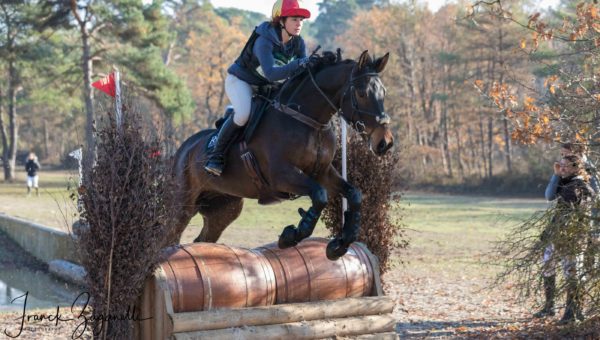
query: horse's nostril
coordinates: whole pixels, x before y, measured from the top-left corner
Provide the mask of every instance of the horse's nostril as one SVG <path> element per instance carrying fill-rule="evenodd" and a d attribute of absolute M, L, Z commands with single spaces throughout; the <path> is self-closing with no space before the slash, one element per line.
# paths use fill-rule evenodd
<path fill-rule="evenodd" d="M 378 153 L 382 155 L 383 154 L 387 152 L 393 145 L 393 142 L 388 143 L 384 140 L 382 140 L 378 145 L 377 149 Z"/>
<path fill-rule="evenodd" d="M 378 149 L 377 147 L 379 153 L 382 153 L 386 151 L 386 147 L 387 147 L 386 143 L 383 139 L 378 145 Z"/>

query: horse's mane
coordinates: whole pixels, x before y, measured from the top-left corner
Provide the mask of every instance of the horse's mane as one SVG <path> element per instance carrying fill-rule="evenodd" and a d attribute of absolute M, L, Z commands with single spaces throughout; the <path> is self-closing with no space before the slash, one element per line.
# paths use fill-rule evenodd
<path fill-rule="evenodd" d="M 318 62 L 311 70 L 312 73 L 315 74 L 326 68 L 337 65 L 342 64 L 349 64 L 357 62 L 351 59 L 342 59 L 341 54 L 341 49 L 338 48 L 336 52 L 329 51 L 325 51 L 320 54 L 315 54 L 318 58 Z M 282 84 L 281 89 L 287 89 L 294 88 L 300 84 L 305 78 L 309 76 L 307 69 L 302 69 L 302 71 L 297 73 L 288 79 Z"/>

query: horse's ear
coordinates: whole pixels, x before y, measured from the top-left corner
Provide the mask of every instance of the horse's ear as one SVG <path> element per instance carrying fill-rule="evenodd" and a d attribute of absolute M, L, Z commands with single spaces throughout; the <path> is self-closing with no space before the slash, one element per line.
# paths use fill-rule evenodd
<path fill-rule="evenodd" d="M 368 65 L 372 63 L 372 60 L 368 52 L 368 50 L 364 50 L 359 58 L 358 65 L 358 70 L 361 70 Z"/>
<path fill-rule="evenodd" d="M 375 60 L 374 65 L 375 71 L 378 73 L 382 72 L 387 64 L 389 57 L 389 52 L 382 57 Z"/>

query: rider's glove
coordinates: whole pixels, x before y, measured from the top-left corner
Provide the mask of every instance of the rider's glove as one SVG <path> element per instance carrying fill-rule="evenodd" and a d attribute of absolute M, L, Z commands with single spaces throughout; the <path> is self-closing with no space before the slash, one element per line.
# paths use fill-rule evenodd
<path fill-rule="evenodd" d="M 319 63 L 319 57 L 316 55 L 312 55 L 310 56 L 299 59 L 299 66 L 306 68 L 311 68 L 315 66 Z"/>

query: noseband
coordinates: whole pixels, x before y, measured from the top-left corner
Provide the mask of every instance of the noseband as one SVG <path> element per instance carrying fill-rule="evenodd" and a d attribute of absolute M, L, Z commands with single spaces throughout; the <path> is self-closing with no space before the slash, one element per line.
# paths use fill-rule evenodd
<path fill-rule="evenodd" d="M 352 70 L 348 81 L 346 85 L 344 85 L 345 89 L 340 99 L 339 105 L 336 107 L 326 94 L 322 91 L 316 82 L 310 68 L 307 69 L 311 80 L 313 84 L 322 96 L 335 111 L 339 115 L 346 120 L 342 110 L 342 105 L 346 95 L 350 90 L 352 114 L 349 123 L 359 134 L 366 135 L 366 126 L 363 120 L 353 118 L 358 114 L 364 114 L 375 117 L 376 122 L 383 124 L 389 123 L 391 119 L 387 113 L 383 112 L 380 114 L 360 109 L 358 105 L 358 101 L 356 97 L 355 80 L 365 77 L 379 77 L 378 73 L 374 72 L 364 73 L 354 78 L 355 65 Z"/>

